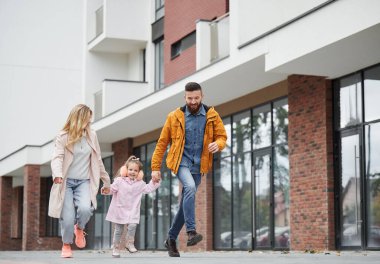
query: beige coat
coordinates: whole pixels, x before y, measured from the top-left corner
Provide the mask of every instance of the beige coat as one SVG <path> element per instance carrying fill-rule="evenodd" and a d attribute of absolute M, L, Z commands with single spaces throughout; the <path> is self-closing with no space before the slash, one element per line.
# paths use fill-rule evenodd
<path fill-rule="evenodd" d="M 53 184 L 50 195 L 48 215 L 55 218 L 60 218 L 65 194 L 67 171 L 73 160 L 73 145 L 66 147 L 68 136 L 67 132 L 61 131 L 55 140 L 55 145 L 51 163 L 53 181 L 57 177 L 62 177 L 64 183 L 60 184 Z M 97 206 L 96 194 L 97 195 L 99 188 L 100 178 L 103 181 L 104 187 L 110 187 L 110 178 L 104 167 L 101 156 L 99 144 L 96 133 L 91 130 L 90 137 L 87 141 L 92 150 L 90 158 L 90 185 L 91 201 L 95 210 Z"/>

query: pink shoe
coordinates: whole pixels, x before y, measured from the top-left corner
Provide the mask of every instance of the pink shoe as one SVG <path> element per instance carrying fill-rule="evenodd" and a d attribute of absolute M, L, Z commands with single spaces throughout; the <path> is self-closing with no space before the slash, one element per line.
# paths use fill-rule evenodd
<path fill-rule="evenodd" d="M 62 258 L 70 258 L 72 257 L 72 253 L 71 246 L 70 244 L 63 244 L 61 255 Z"/>
<path fill-rule="evenodd" d="M 84 248 L 86 246 L 85 233 L 83 230 L 79 229 L 77 223 L 74 227 L 74 233 L 76 237 L 75 239 L 75 243 L 78 248 Z"/>

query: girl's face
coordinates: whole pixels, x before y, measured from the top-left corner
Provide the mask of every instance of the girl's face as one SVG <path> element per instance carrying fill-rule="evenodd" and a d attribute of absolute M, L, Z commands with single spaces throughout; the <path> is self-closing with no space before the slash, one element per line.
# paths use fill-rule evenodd
<path fill-rule="evenodd" d="M 127 170 L 128 172 L 128 177 L 135 178 L 137 177 L 140 170 L 138 164 L 131 162 L 128 166 Z"/>

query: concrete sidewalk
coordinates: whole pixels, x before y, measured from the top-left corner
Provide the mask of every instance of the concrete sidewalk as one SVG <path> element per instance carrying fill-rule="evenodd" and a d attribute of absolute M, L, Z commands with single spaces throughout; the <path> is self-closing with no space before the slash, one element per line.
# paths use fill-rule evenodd
<path fill-rule="evenodd" d="M 321 264 L 339 264 L 380 263 L 380 251 L 369 251 L 353 252 L 353 251 L 317 253 L 313 254 L 300 252 L 292 252 L 285 254 L 281 252 L 267 251 L 257 251 L 249 252 L 235 251 L 223 252 L 219 251 L 196 253 L 191 253 L 181 252 L 181 258 L 169 258 L 166 251 L 143 251 L 133 254 L 122 252 L 121 258 L 111 258 L 111 251 L 102 251 L 78 250 L 74 252 L 74 257 L 69 259 L 61 259 L 59 251 L 0 251 L 0 264 L 19 264 L 23 263 L 30 264 L 41 264 L 72 263 L 79 264 L 83 263 L 94 264 L 124 263 L 143 264 L 151 263 L 158 264 L 182 263 L 189 264 L 231 264 L 235 263 L 242 264 L 258 264 L 262 263 L 269 264 L 275 264 L 279 263 L 283 264 L 308 264 L 312 263 Z"/>

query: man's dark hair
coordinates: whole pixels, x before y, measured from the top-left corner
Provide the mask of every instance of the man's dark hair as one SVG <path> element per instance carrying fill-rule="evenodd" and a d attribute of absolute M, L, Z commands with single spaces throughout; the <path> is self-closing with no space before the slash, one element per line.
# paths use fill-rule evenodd
<path fill-rule="evenodd" d="M 190 92 L 199 90 L 201 91 L 202 89 L 200 85 L 198 83 L 194 82 L 190 82 L 185 85 L 185 90 L 186 92 Z"/>

